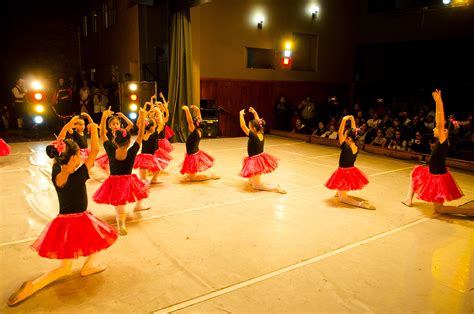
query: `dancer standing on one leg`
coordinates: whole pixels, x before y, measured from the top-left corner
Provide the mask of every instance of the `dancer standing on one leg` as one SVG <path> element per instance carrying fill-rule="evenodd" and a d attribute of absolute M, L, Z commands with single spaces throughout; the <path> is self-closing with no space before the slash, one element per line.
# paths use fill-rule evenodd
<path fill-rule="evenodd" d="M 435 212 L 443 214 L 463 214 L 474 215 L 474 208 L 460 208 L 452 206 L 445 206 L 443 202 L 455 200 L 461 198 L 463 194 L 449 171 L 446 167 L 446 159 L 449 148 L 448 131 L 445 127 L 444 105 L 443 104 L 440 90 L 435 90 L 432 94 L 436 104 L 436 115 L 435 119 L 436 125 L 433 131 L 434 136 L 438 139 L 432 149 L 429 161 L 429 166 L 416 166 L 411 173 L 411 181 L 409 185 L 407 197 L 401 202 L 405 205 L 411 207 L 414 194 L 416 193 L 418 198 L 425 201 L 433 203 Z"/>
<path fill-rule="evenodd" d="M 117 234 L 113 227 L 97 218 L 87 210 L 87 194 L 85 181 L 89 178 L 88 171 L 93 165 L 99 149 L 99 143 L 97 125 L 91 122 L 91 151 L 85 163 L 81 165 L 80 149 L 76 143 L 69 139 L 65 141 L 58 140 L 54 145 L 49 145 L 46 149 L 48 156 L 54 159 L 52 174 L 52 181 L 57 193 L 59 201 L 59 215 L 49 223 L 35 242 L 31 246 L 42 257 L 61 260 L 61 266 L 47 273 L 32 281 L 25 282 L 8 300 L 8 306 L 16 305 L 47 285 L 71 273 L 73 260 L 83 256 L 87 256 L 81 271 L 81 276 L 87 276 L 105 270 L 107 266 L 97 263 L 98 252 L 107 248 L 113 244 L 117 238 Z M 71 130 L 75 125 L 77 119 L 73 119 L 64 127 L 65 131 Z"/>
<path fill-rule="evenodd" d="M 248 137 L 248 147 L 247 145 L 248 157 L 244 157 L 242 170 L 240 171 L 239 175 L 245 178 L 249 178 L 252 187 L 257 190 L 272 191 L 285 194 L 287 192 L 278 185 L 272 186 L 263 184 L 260 180 L 262 174 L 271 173 L 278 167 L 278 158 L 264 152 L 264 131 L 265 121 L 259 118 L 258 114 L 251 106 L 248 111 L 254 115 L 254 119 L 250 121 L 247 128 L 244 117 L 245 113 L 245 109 L 240 110 L 240 127 Z"/>
<path fill-rule="evenodd" d="M 357 137 L 357 133 L 355 120 L 353 116 L 344 116 L 338 129 L 338 135 L 341 151 L 339 162 L 339 168 L 336 170 L 325 184 L 326 187 L 332 190 L 337 190 L 337 194 L 339 198 L 340 202 L 359 207 L 373 210 L 376 208 L 367 201 L 358 201 L 347 195 L 347 191 L 355 190 L 359 190 L 369 183 L 367 176 L 360 170 L 354 166 L 359 150 L 358 146 L 356 145 Z M 347 130 L 345 130 L 346 123 L 349 119 L 352 127 Z"/>
<path fill-rule="evenodd" d="M 189 131 L 191 132 L 186 141 L 186 151 L 185 158 L 181 166 L 180 174 L 187 174 L 190 181 L 203 181 L 211 179 L 219 179 L 220 177 L 214 174 L 207 175 L 199 173 L 211 168 L 214 163 L 214 158 L 198 148 L 202 134 L 202 128 L 205 128 L 205 123 L 202 119 L 200 109 L 192 104 L 191 109 L 196 112 L 196 116 L 193 120 L 190 110 L 187 106 L 182 106 L 182 108 L 185 112 Z"/>
<path fill-rule="evenodd" d="M 161 111 L 157 108 L 152 108 L 149 114 L 149 118 L 145 121 L 145 133 L 142 142 L 143 143 L 141 153 L 137 155 L 133 168 L 139 168 L 139 175 L 141 180 L 146 180 L 148 170 L 153 173 L 153 177 L 150 183 L 154 184 L 159 183 L 157 179 L 159 172 L 167 166 L 168 162 L 158 159 L 154 154 L 158 147 L 158 135 L 162 130 L 164 126 Z"/>
<path fill-rule="evenodd" d="M 137 211 L 150 209 L 150 205 L 144 203 L 143 200 L 149 196 L 149 185 L 138 178 L 132 171 L 135 158 L 142 142 L 147 114 L 142 108 L 139 112 L 138 124 L 139 128 L 137 137 L 133 145 L 129 148 L 131 137 L 129 132 L 125 129 L 117 129 L 112 143 L 110 142 L 106 134 L 105 125 L 105 121 L 112 113 L 109 109 L 103 113 L 100 132 L 104 147 L 107 153 L 110 165 L 110 172 L 111 174 L 94 194 L 92 198 L 96 203 L 113 205 L 115 207 L 117 224 L 120 235 L 126 235 L 127 231 L 125 223 L 126 217 L 125 208 L 127 203 L 138 202 L 133 210 Z"/>

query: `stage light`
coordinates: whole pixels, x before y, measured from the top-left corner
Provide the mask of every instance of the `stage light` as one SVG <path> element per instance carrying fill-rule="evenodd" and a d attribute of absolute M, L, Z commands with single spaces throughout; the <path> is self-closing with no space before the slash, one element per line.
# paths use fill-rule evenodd
<path fill-rule="evenodd" d="M 291 47 L 292 43 L 288 41 L 288 42 L 285 43 L 285 49 L 287 50 L 291 50 Z"/>
<path fill-rule="evenodd" d="M 256 17 L 257 23 L 257 25 L 258 29 L 262 29 L 263 27 L 264 17 L 261 15 L 260 15 Z"/>
<path fill-rule="evenodd" d="M 43 94 L 39 92 L 37 92 L 34 94 L 34 98 L 39 101 L 43 99 Z"/>
<path fill-rule="evenodd" d="M 316 19 L 319 11 L 320 10 L 318 6 L 313 4 L 313 5 L 310 6 L 308 10 L 311 15 L 313 20 Z"/>
<path fill-rule="evenodd" d="M 130 110 L 133 111 L 137 111 L 138 109 L 138 108 L 137 104 L 131 104 L 130 106 Z"/>
<path fill-rule="evenodd" d="M 129 89 L 132 91 L 136 91 L 138 88 L 137 84 L 133 83 L 129 84 Z"/>
<path fill-rule="evenodd" d="M 289 65 L 290 63 L 290 59 L 288 57 L 284 57 L 283 60 L 283 65 Z"/>
<path fill-rule="evenodd" d="M 130 114 L 129 112 L 129 117 L 130 119 L 135 120 L 137 117 L 137 113 L 135 112 L 131 112 Z"/>
<path fill-rule="evenodd" d="M 31 85 L 34 90 L 38 90 L 42 89 L 42 84 L 38 81 L 33 81 Z"/>
<path fill-rule="evenodd" d="M 451 0 L 443 0 L 443 4 L 447 5 L 451 3 Z"/>
<path fill-rule="evenodd" d="M 132 94 L 131 93 L 130 98 L 132 101 L 136 101 L 137 99 L 137 95 L 136 94 Z"/>
<path fill-rule="evenodd" d="M 43 121 L 43 117 L 39 116 L 35 116 L 33 120 L 36 124 L 40 124 L 43 123 L 44 119 Z"/>
<path fill-rule="evenodd" d="M 284 57 L 290 57 L 291 55 L 291 51 L 289 50 L 284 50 Z"/>
<path fill-rule="evenodd" d="M 45 112 L 44 111 L 45 109 L 43 105 L 40 104 L 35 106 L 35 111 L 39 113 Z"/>

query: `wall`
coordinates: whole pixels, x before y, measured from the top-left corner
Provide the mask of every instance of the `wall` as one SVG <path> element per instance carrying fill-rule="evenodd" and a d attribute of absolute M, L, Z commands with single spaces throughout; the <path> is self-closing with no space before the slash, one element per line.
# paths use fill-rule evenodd
<path fill-rule="evenodd" d="M 109 83 L 112 73 L 112 65 L 118 66 L 120 80 L 123 79 L 124 74 L 130 72 L 130 62 L 140 64 L 139 47 L 139 40 L 138 5 L 127 7 L 127 0 L 117 0 L 117 22 L 109 27 L 108 29 L 104 29 L 100 13 L 98 19 L 98 33 L 93 33 L 89 22 L 89 34 L 87 38 L 81 37 L 82 68 L 86 70 L 93 68 L 97 69 L 96 79 Z M 94 1 L 90 1 L 88 8 L 88 17 L 90 21 L 90 10 L 95 7 L 98 12 L 101 12 L 101 3 Z M 132 77 L 135 81 L 140 79 L 140 74 L 138 70 L 138 73 L 132 73 Z"/>

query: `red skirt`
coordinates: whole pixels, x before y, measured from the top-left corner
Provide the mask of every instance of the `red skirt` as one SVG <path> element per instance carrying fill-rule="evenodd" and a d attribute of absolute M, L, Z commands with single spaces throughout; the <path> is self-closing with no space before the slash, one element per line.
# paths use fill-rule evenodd
<path fill-rule="evenodd" d="M 174 136 L 175 133 L 174 132 L 168 125 L 165 125 L 165 135 L 166 139 L 169 139 Z"/>
<path fill-rule="evenodd" d="M 171 143 L 170 143 L 168 139 L 159 139 L 158 142 L 159 147 L 165 151 L 165 152 L 169 153 L 174 150 L 174 148 Z"/>
<path fill-rule="evenodd" d="M 139 168 L 140 169 L 146 169 L 152 172 L 160 171 L 164 169 L 161 165 L 158 160 L 154 155 L 150 154 L 145 154 L 141 153 L 143 154 L 139 154 L 136 156 L 133 168 L 135 169 Z"/>
<path fill-rule="evenodd" d="M 135 202 L 148 197 L 149 193 L 149 184 L 142 181 L 134 174 L 128 175 L 112 175 L 107 178 L 93 195 L 92 198 L 97 204 L 107 204 L 115 206 L 122 205 L 129 203 Z"/>
<path fill-rule="evenodd" d="M 90 151 L 90 149 L 88 148 L 82 148 L 84 149 L 80 149 L 80 157 L 83 162 L 86 162 L 84 161 L 88 158 Z M 107 163 L 108 165 L 108 160 Z"/>
<path fill-rule="evenodd" d="M 47 225 L 41 234 L 31 246 L 33 250 L 37 251 L 40 256 L 52 259 L 74 259 L 83 256 L 87 256 L 105 249 L 111 246 L 117 240 L 117 233 L 113 227 L 96 217 L 88 211 L 71 214 L 60 214 Z"/>
<path fill-rule="evenodd" d="M 172 159 L 171 155 L 170 155 L 162 149 L 157 149 L 154 154 L 155 158 L 156 157 L 162 168 L 163 169 L 165 169 L 169 164 Z"/>
<path fill-rule="evenodd" d="M 245 178 L 249 178 L 255 175 L 265 174 L 273 172 L 278 166 L 279 159 L 264 152 L 257 155 L 250 157 L 245 157 L 243 160 L 243 166 L 239 174 L 241 176 Z"/>
<path fill-rule="evenodd" d="M 449 171 L 444 174 L 430 174 L 428 166 L 423 166 L 419 165 L 412 170 L 411 177 L 411 181 L 414 192 L 417 194 L 417 198 L 429 202 L 443 203 L 446 201 L 450 201 L 458 199 L 462 197 L 463 193 L 457 184 Z"/>
<path fill-rule="evenodd" d="M 0 137 L 0 156 L 6 156 L 10 154 L 11 152 L 10 146 L 2 139 Z"/>
<path fill-rule="evenodd" d="M 95 162 L 104 170 L 109 171 L 109 162 L 107 154 L 104 154 L 96 158 Z"/>
<path fill-rule="evenodd" d="M 197 173 L 202 172 L 213 166 L 214 162 L 214 158 L 203 151 L 199 150 L 197 153 L 188 155 L 189 154 L 185 154 L 185 158 L 180 166 L 181 170 L 180 169 L 181 174 L 193 174 Z"/>
<path fill-rule="evenodd" d="M 341 167 L 336 170 L 325 184 L 326 187 L 332 190 L 348 191 L 355 190 L 359 190 L 369 183 L 368 178 L 361 170 L 356 167 L 343 168 Z"/>

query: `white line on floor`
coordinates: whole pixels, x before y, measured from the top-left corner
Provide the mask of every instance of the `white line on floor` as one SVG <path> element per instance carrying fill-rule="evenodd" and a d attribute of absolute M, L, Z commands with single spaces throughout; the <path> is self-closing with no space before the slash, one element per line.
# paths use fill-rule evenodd
<path fill-rule="evenodd" d="M 300 268 L 327 258 L 344 252 L 357 247 L 401 231 L 426 221 L 428 221 L 432 218 L 423 218 L 413 222 L 365 239 L 342 247 L 315 257 L 309 259 L 277 270 L 239 283 L 201 296 L 166 308 L 153 312 L 156 314 L 174 312 L 217 297 L 234 291 L 263 281 Z"/>
<path fill-rule="evenodd" d="M 275 196 L 279 195 L 271 192 L 269 192 L 262 195 L 254 197 L 242 199 L 221 203 L 204 206 L 193 208 L 188 209 L 164 214 L 156 215 L 144 218 L 131 220 L 126 223 L 136 223 L 144 221 L 152 220 L 161 218 L 166 217 L 178 215 L 195 211 L 212 208 L 249 201 L 269 197 Z M 288 193 L 298 192 L 310 189 L 318 188 L 323 186 L 323 184 L 319 184 L 311 186 L 300 188 L 288 191 Z M 0 247 L 31 241 L 36 238 L 30 238 L 26 239 L 9 242 L 4 243 L 0 243 Z M 398 171 L 406 169 L 406 167 L 398 169 L 390 171 L 393 172 Z"/>

